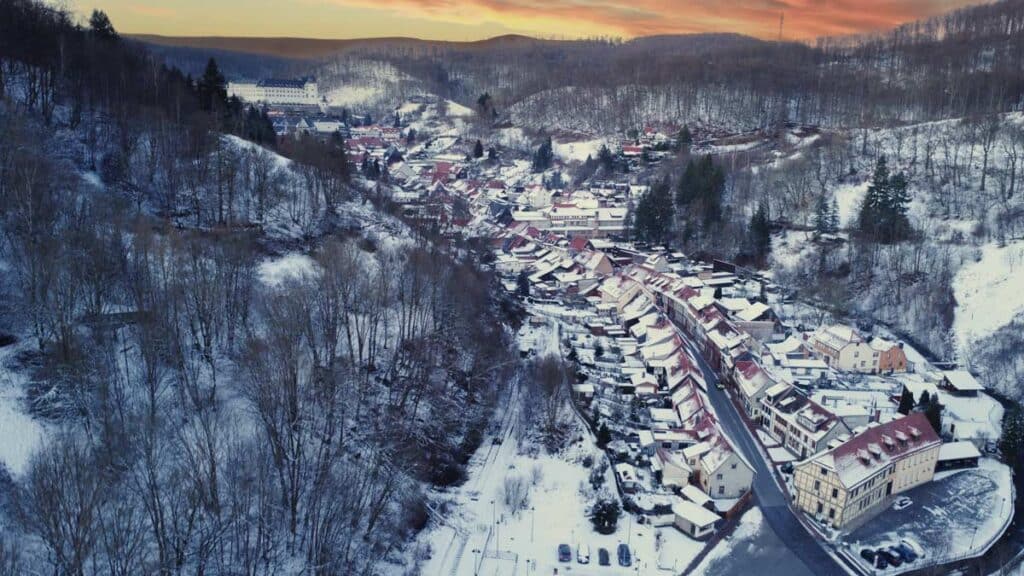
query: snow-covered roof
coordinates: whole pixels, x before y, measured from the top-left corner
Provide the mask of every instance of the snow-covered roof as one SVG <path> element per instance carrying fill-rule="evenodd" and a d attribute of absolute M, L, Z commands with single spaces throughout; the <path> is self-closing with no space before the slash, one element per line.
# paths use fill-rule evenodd
<path fill-rule="evenodd" d="M 974 377 L 970 372 L 963 370 L 955 370 L 953 371 L 947 371 L 943 372 L 943 377 L 955 390 L 962 391 L 980 391 L 985 389 Z"/>
<path fill-rule="evenodd" d="M 981 454 L 973 443 L 969 441 L 958 441 L 954 442 L 945 443 L 940 447 L 938 459 L 940 461 L 956 460 L 974 458 L 980 458 Z"/>
<path fill-rule="evenodd" d="M 689 484 L 682 488 L 681 492 L 684 497 L 698 505 L 703 507 L 708 503 L 712 501 L 712 498 L 706 494 L 694 485 Z"/>
<path fill-rule="evenodd" d="M 679 499 L 673 503 L 672 508 L 673 512 L 676 516 L 685 520 L 696 526 L 701 527 L 711 526 L 721 518 L 718 515 L 705 508 L 687 500 Z"/>

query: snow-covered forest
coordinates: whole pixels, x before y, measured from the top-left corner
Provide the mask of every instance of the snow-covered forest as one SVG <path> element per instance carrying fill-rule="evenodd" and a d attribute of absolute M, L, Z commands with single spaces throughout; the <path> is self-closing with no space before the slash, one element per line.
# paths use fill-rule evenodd
<path fill-rule="evenodd" d="M 0 2 L 0 280 L 0 380 L 5 434 L 0 485 L 0 573 L 115 574 L 362 574 L 402 553 L 403 542 L 428 519 L 426 488 L 457 483 L 490 418 L 497 392 L 515 369 L 502 314 L 492 297 L 491 278 L 468 263 L 433 248 L 401 221 L 376 208 L 353 184 L 337 143 L 300 139 L 268 150 L 260 115 L 227 100 L 219 70 L 211 69 L 194 85 L 118 35 L 101 13 L 84 28 L 73 25 L 67 13 L 36 1 Z"/>

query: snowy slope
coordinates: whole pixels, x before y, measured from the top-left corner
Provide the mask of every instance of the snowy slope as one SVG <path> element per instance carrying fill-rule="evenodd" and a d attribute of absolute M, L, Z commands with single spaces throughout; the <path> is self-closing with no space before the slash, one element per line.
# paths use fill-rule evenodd
<path fill-rule="evenodd" d="M 30 347 L 29 343 L 24 342 L 0 349 L 0 465 L 4 466 L 15 476 L 25 473 L 32 454 L 45 442 L 46 432 L 44 427 L 25 412 L 24 396 L 23 392 L 27 377 L 23 372 L 15 370 L 13 364 L 16 355 Z"/>
<path fill-rule="evenodd" d="M 990 243 L 982 247 L 977 261 L 964 265 L 954 279 L 954 291 L 957 302 L 954 330 L 960 350 L 964 352 L 970 350 L 972 345 L 1010 322 L 1015 316 L 1024 312 L 1024 241 L 1018 241 L 1002 247 Z"/>

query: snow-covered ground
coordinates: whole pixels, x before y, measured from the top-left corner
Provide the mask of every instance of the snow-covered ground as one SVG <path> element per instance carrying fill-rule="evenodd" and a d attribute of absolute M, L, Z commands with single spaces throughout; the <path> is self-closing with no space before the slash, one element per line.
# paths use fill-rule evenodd
<path fill-rule="evenodd" d="M 954 324 L 954 331 L 961 351 L 967 353 L 974 344 L 1010 322 L 1015 316 L 1024 312 L 1024 241 L 1017 241 L 1002 247 L 992 243 L 983 246 L 976 261 L 964 265 L 956 276 L 953 285 L 957 306 Z"/>
<path fill-rule="evenodd" d="M 261 282 L 270 287 L 278 287 L 290 281 L 299 281 L 313 277 L 319 273 L 319 265 L 309 256 L 297 253 L 290 253 L 281 257 L 267 260 L 261 263 L 256 270 Z"/>
<path fill-rule="evenodd" d="M 602 146 L 608 144 L 605 139 L 598 138 L 594 139 L 584 140 L 560 141 L 555 138 L 552 143 L 553 153 L 564 161 L 570 162 L 573 161 L 583 162 L 589 157 L 596 159 Z"/>
<path fill-rule="evenodd" d="M 29 343 L 23 342 L 0 348 L 0 463 L 16 476 L 26 472 L 32 454 L 45 442 L 46 432 L 44 427 L 25 412 L 24 388 L 27 376 L 21 372 L 14 370 L 12 364 L 16 355 L 30 347 Z"/>

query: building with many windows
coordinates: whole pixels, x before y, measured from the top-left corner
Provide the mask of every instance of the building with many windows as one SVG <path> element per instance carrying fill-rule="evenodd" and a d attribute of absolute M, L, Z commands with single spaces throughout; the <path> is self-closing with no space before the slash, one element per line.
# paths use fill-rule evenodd
<path fill-rule="evenodd" d="M 227 88 L 228 95 L 237 97 L 247 102 L 258 103 L 288 105 L 317 105 L 321 102 L 316 79 L 312 77 L 298 79 L 268 79 L 255 82 L 229 82 Z"/>
<path fill-rule="evenodd" d="M 795 503 L 802 510 L 836 528 L 843 528 L 871 517 L 885 506 L 892 496 L 932 480 L 939 457 L 941 441 L 923 413 L 914 413 L 897 420 L 867 428 L 839 446 L 822 452 L 797 465 L 794 474 Z"/>

